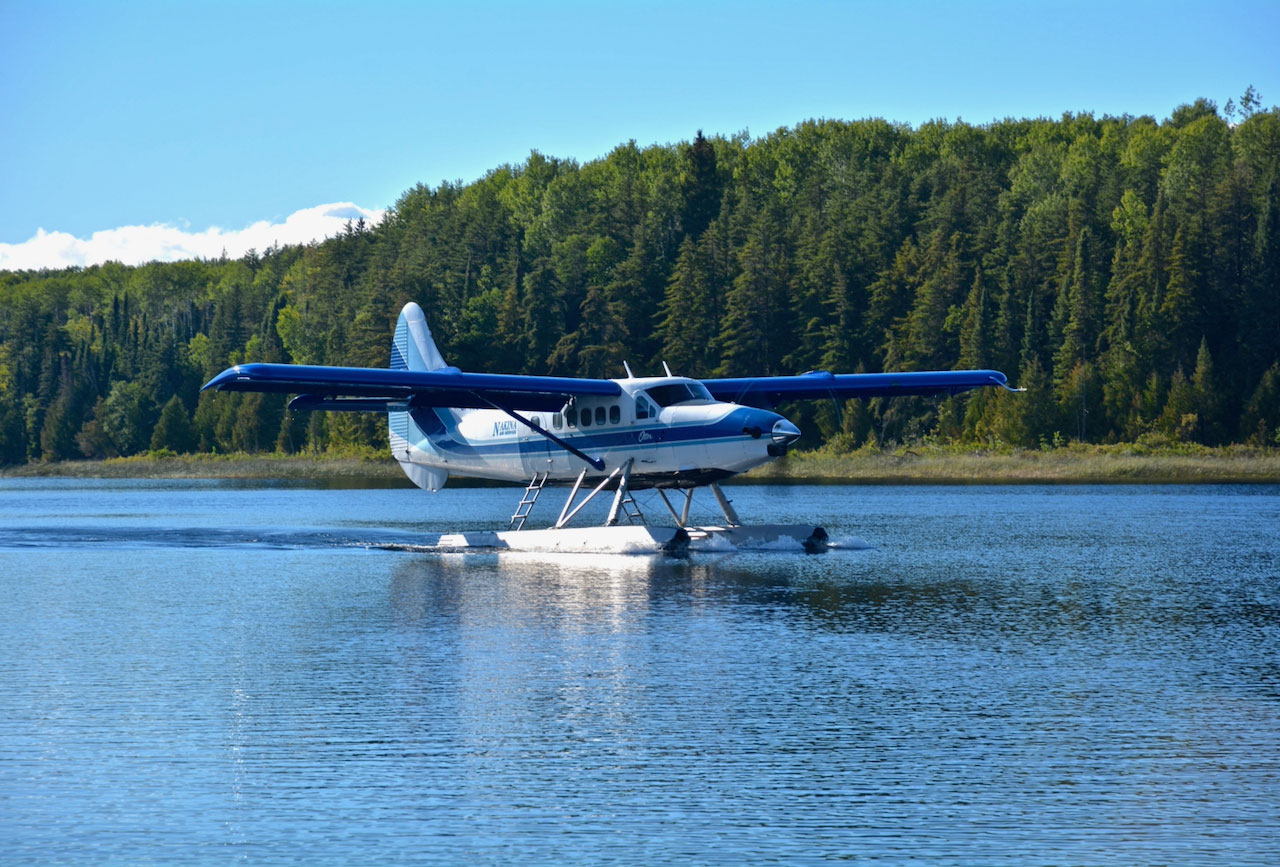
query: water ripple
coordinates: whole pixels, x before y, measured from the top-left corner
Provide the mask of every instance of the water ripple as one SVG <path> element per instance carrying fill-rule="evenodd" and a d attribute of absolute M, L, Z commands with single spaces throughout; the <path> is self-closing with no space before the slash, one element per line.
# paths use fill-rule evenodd
<path fill-rule="evenodd" d="M 705 863 L 857 861 L 956 864 L 1273 864 L 1280 849 L 1280 559 L 1276 489 L 873 489 L 734 489 L 740 513 L 806 517 L 877 546 L 816 556 L 741 553 L 684 558 L 416 554 L 369 550 L 363 544 L 490 521 L 510 492 L 463 491 L 439 501 L 440 518 L 408 521 L 416 492 L 113 487 L 0 490 L 0 630 L 0 841 L 9 862 L 439 862 Z M 958 532 L 963 517 L 982 514 L 982 533 Z M 270 526 L 248 531 L 253 515 L 271 514 Z"/>

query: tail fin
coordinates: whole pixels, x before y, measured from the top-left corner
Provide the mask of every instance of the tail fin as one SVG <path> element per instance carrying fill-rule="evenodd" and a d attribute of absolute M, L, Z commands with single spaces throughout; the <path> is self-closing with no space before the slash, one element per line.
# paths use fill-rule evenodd
<path fill-rule="evenodd" d="M 434 341 L 428 327 L 422 310 L 417 303 L 411 301 L 404 306 L 399 316 L 391 351 L 390 368 L 401 370 L 438 370 L 447 366 Z"/>
<path fill-rule="evenodd" d="M 391 450 L 408 478 L 421 488 L 434 491 L 443 487 L 449 475 L 447 470 L 427 465 L 420 461 L 434 454 L 430 439 L 407 410 L 393 410 L 388 413 L 389 435 Z M 443 369 L 447 366 L 432 337 L 421 308 L 416 302 L 408 302 L 400 313 L 391 348 L 390 369 L 427 371 Z M 418 411 L 432 413 L 434 409 L 424 409 Z M 413 460 L 415 452 L 420 460 Z"/>

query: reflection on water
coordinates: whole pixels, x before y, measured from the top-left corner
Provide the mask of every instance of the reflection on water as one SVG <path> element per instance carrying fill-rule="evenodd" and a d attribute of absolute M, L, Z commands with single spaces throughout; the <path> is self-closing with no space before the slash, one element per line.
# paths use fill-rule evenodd
<path fill-rule="evenodd" d="M 209 486 L 0 487 L 0 627 L 7 636 L 0 674 L 0 840 L 9 859 L 93 863 L 241 858 L 248 861 L 653 862 L 870 860 L 951 863 L 1272 863 L 1280 845 L 1274 798 L 1280 784 L 1280 499 L 1275 488 L 733 489 L 738 511 L 782 521 L 814 521 L 876 543 L 875 551 L 651 557 L 501 553 L 425 555 L 380 551 L 376 545 L 459 528 L 491 529 L 511 492 L 471 490 L 426 500 L 414 491 L 320 491 Z"/>

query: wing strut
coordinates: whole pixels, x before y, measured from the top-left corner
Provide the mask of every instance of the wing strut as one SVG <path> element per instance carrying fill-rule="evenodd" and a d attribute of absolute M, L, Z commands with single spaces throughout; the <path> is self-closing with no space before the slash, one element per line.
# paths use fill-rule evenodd
<path fill-rule="evenodd" d="M 512 418 L 574 455 L 585 461 L 598 471 L 603 471 L 605 467 L 604 461 L 594 458 L 578 449 L 559 437 L 509 408 L 494 401 L 481 393 L 473 392 L 474 396 L 493 407 L 502 411 Z"/>

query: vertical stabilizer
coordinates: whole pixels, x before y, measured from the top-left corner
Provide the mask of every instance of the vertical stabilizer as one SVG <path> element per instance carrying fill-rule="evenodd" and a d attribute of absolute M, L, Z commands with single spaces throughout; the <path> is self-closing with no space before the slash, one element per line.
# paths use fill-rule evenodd
<path fill-rule="evenodd" d="M 420 306 L 414 302 L 408 302 L 403 308 L 399 316 L 391 352 L 390 368 L 394 370 L 438 370 L 447 366 L 433 339 Z"/>
<path fill-rule="evenodd" d="M 409 479 L 420 488 L 433 491 L 441 489 L 449 477 L 448 471 L 426 463 L 436 454 L 429 437 L 407 410 L 392 410 L 388 414 L 389 438 L 392 453 Z M 409 302 L 403 308 L 399 316 L 391 350 L 390 368 L 394 370 L 432 371 L 448 367 L 433 339 L 420 306 L 414 302 Z M 434 413 L 435 409 L 426 409 L 421 412 Z"/>

